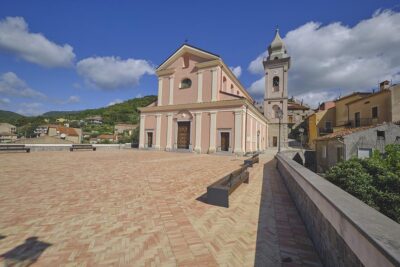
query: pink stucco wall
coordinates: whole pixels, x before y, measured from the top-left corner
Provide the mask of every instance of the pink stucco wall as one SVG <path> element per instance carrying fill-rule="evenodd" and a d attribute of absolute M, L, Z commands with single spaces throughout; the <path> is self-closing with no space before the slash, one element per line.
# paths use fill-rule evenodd
<path fill-rule="evenodd" d="M 145 129 L 156 129 L 156 119 L 154 115 L 148 115 L 147 117 L 146 115 L 145 122 Z"/>
<path fill-rule="evenodd" d="M 167 139 L 167 130 L 166 132 L 167 126 L 167 118 L 166 114 L 162 114 L 161 119 L 161 131 L 160 142 L 160 146 L 161 148 L 165 148 L 166 147 Z"/>

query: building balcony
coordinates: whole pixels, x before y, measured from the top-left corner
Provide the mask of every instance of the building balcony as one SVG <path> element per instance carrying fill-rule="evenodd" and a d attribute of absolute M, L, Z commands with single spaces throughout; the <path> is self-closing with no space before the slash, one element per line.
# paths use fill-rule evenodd
<path fill-rule="evenodd" d="M 333 133 L 333 128 L 319 128 L 319 135 L 321 136 L 326 135 L 332 133 Z"/>

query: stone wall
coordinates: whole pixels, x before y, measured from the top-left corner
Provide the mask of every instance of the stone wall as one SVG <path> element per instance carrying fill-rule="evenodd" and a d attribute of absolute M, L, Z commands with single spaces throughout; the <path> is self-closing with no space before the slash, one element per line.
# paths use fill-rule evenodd
<path fill-rule="evenodd" d="M 283 152 L 277 155 L 277 167 L 280 172 L 302 218 L 324 265 L 333 266 L 400 266 L 400 225 L 324 179 L 299 164 Z"/>
<path fill-rule="evenodd" d="M 31 152 L 48 151 L 69 151 L 72 144 L 26 144 L 26 147 L 29 147 Z M 92 146 L 96 147 L 96 150 L 113 150 L 120 149 L 131 148 L 131 144 L 95 144 Z"/>

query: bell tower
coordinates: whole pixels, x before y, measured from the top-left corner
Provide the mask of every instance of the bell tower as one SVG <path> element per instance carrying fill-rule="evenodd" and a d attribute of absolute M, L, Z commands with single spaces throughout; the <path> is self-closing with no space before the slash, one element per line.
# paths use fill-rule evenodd
<path fill-rule="evenodd" d="M 288 81 L 288 71 L 290 67 L 290 58 L 287 53 L 284 43 L 279 34 L 279 29 L 276 29 L 275 36 L 272 42 L 268 48 L 268 57 L 264 58 L 263 63 L 265 75 L 264 115 L 270 122 L 268 126 L 268 147 L 277 147 L 279 141 L 281 147 L 288 147 L 288 125 L 287 127 L 288 120 L 287 116 L 288 96 L 288 91 L 287 87 Z"/>

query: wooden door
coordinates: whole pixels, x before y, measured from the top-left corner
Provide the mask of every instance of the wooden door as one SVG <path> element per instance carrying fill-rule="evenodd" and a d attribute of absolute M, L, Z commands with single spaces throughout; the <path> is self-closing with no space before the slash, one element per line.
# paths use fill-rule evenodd
<path fill-rule="evenodd" d="M 189 149 L 190 139 L 190 122 L 178 122 L 178 128 L 177 145 L 178 149 Z"/>
<path fill-rule="evenodd" d="M 277 141 L 277 136 L 273 136 L 273 147 L 277 147 L 278 139 Z"/>
<path fill-rule="evenodd" d="M 153 134 L 152 132 L 148 132 L 147 135 L 147 147 L 151 148 L 152 147 L 153 139 Z"/>
<path fill-rule="evenodd" d="M 221 132 L 221 151 L 229 151 L 229 132 Z"/>

